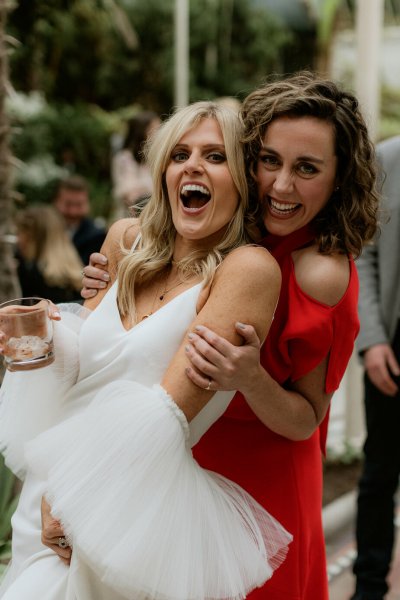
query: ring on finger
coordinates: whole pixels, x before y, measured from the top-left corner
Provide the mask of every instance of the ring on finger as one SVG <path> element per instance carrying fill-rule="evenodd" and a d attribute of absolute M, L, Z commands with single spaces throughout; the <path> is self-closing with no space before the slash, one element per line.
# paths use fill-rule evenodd
<path fill-rule="evenodd" d="M 63 536 L 58 538 L 58 546 L 63 549 L 67 548 L 69 545 L 65 537 L 66 536 Z"/>
<path fill-rule="evenodd" d="M 212 379 L 210 378 L 206 387 L 205 386 L 205 390 L 209 391 L 211 388 Z"/>

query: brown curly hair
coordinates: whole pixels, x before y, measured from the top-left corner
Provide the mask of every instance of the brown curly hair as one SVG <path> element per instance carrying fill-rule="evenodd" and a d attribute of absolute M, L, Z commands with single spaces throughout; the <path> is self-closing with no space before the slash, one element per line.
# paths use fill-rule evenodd
<path fill-rule="evenodd" d="M 244 138 L 246 162 L 250 172 L 254 172 L 266 130 L 272 121 L 283 116 L 293 118 L 307 116 L 312 116 L 331 123 L 335 132 L 335 148 L 338 161 L 337 181 L 338 185 L 327 204 L 313 221 L 317 235 L 316 240 L 321 253 L 328 254 L 339 252 L 359 256 L 363 245 L 372 239 L 377 229 L 377 217 L 379 198 L 376 186 L 376 163 L 374 147 L 369 137 L 366 125 L 360 110 L 358 101 L 352 93 L 343 90 L 333 81 L 322 78 L 311 72 L 303 71 L 282 80 L 269 81 L 261 87 L 248 95 L 243 104 L 241 114 L 244 124 Z M 250 184 L 252 196 L 255 192 L 254 184 Z"/>

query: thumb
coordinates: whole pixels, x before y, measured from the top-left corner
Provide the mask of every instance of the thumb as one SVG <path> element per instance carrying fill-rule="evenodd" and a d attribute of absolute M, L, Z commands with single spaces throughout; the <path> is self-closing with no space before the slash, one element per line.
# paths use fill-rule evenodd
<path fill-rule="evenodd" d="M 253 326 L 249 325 L 239 322 L 238 321 L 235 325 L 236 330 L 242 338 L 243 337 L 247 345 L 251 345 L 259 348 L 261 344 L 260 340 Z"/>
<path fill-rule="evenodd" d="M 53 302 L 49 301 L 49 315 L 50 319 L 55 320 L 61 320 L 61 315 L 58 308 Z"/>
<path fill-rule="evenodd" d="M 391 372 L 394 376 L 399 376 L 400 374 L 400 370 L 399 365 L 393 352 L 391 352 L 387 357 L 387 361 L 389 368 Z"/>

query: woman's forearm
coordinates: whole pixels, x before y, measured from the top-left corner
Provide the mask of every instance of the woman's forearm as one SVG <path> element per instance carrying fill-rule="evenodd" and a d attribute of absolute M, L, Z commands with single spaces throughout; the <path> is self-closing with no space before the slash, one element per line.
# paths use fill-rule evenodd
<path fill-rule="evenodd" d="M 250 407 L 259 419 L 270 429 L 276 433 L 294 441 L 304 440 L 310 437 L 323 419 L 329 405 L 330 395 L 317 391 L 317 373 L 312 373 L 301 380 L 290 389 L 284 388 L 271 377 L 264 368 L 260 365 L 258 370 L 248 377 L 247 384 L 241 391 Z"/>

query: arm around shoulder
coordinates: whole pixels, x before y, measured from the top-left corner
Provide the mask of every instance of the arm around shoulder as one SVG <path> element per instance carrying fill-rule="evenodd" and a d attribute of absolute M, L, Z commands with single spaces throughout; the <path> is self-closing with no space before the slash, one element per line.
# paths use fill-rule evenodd
<path fill-rule="evenodd" d="M 107 257 L 108 263 L 107 269 L 111 279 L 109 285 L 105 288 L 99 291 L 96 296 L 85 301 L 84 306 L 92 310 L 98 305 L 111 285 L 117 277 L 118 265 L 123 256 L 122 247 L 131 247 L 139 232 L 139 225 L 137 219 L 129 218 L 121 219 L 112 224 L 109 229 L 105 240 L 101 248 L 100 252 Z"/>

